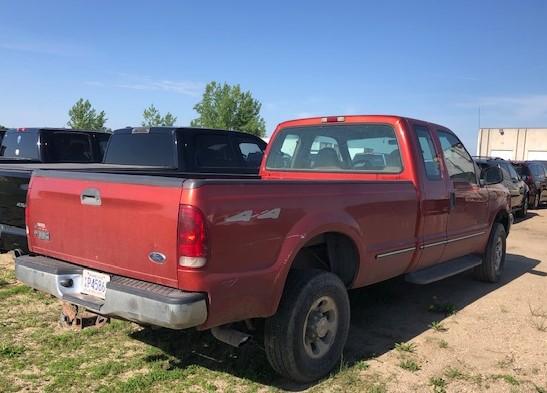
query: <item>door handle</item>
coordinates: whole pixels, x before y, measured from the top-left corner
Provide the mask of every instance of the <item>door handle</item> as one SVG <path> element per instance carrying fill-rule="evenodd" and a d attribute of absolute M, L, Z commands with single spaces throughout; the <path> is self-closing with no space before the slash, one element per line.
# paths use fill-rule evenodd
<path fill-rule="evenodd" d="M 454 209 L 456 205 L 456 197 L 455 192 L 450 192 L 449 195 L 449 209 L 450 211 Z"/>
<path fill-rule="evenodd" d="M 94 188 L 88 188 L 84 190 L 83 190 L 81 194 L 80 195 L 81 204 L 84 205 L 100 206 L 102 203 L 100 194 L 99 190 L 98 190 Z"/>

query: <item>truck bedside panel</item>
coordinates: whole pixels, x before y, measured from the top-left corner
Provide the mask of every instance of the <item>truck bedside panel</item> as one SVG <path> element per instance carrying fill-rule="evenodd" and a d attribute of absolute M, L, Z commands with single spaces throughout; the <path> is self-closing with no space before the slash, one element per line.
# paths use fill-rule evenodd
<path fill-rule="evenodd" d="M 179 269 L 179 287 L 184 290 L 208 292 L 210 315 L 205 327 L 258 316 L 269 316 L 274 313 L 281 295 L 286 276 L 295 256 L 302 247 L 316 236 L 333 232 L 343 234 L 353 241 L 360 257 L 358 271 L 354 281 L 356 287 L 385 279 L 403 273 L 411 262 L 414 253 L 410 252 L 377 259 L 376 255 L 416 245 L 417 194 L 414 185 L 408 181 L 348 181 L 332 182 L 259 180 L 255 181 L 192 181 L 188 180 L 180 203 L 195 205 L 206 213 L 210 253 L 206 266 L 201 269 Z"/>

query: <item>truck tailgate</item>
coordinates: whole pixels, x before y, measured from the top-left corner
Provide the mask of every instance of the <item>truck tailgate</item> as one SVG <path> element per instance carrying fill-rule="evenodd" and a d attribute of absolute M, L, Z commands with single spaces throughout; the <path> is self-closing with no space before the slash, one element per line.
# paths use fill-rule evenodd
<path fill-rule="evenodd" d="M 150 176 L 52 171 L 35 171 L 31 180 L 27 202 L 27 222 L 30 251 L 89 267 L 95 270 L 131 277 L 173 287 L 177 287 L 177 232 L 178 212 L 182 189 L 182 179 Z"/>

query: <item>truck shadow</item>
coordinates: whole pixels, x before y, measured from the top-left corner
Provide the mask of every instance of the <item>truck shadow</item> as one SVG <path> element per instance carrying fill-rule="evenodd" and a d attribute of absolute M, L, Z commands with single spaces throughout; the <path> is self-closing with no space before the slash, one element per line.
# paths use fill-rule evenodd
<path fill-rule="evenodd" d="M 514 254 L 507 254 L 505 269 L 501 282 L 494 284 L 483 283 L 473 280 L 470 271 L 423 287 L 407 283 L 401 277 L 350 292 L 352 318 L 350 331 L 343 359 L 350 366 L 356 362 L 381 355 L 393 349 L 396 343 L 409 341 L 427 330 L 432 322 L 443 320 L 452 310 L 459 310 L 525 274 L 535 272 L 534 267 L 541 261 Z M 216 371 L 229 374 L 263 384 L 291 391 L 298 391 L 311 387 L 294 384 L 279 377 L 271 369 L 267 361 L 260 337 L 239 349 L 233 348 L 217 341 L 207 332 L 179 332 L 166 329 L 144 329 L 132 333 L 132 337 L 162 350 L 166 354 L 151 356 L 146 359 L 151 362 L 170 358 L 169 367 L 176 368 L 184 368 L 197 365 Z"/>
<path fill-rule="evenodd" d="M 539 216 L 539 214 L 533 211 L 531 211 L 529 210 L 526 216 L 521 218 L 519 218 L 515 217 L 515 218 L 514 224 L 518 224 L 517 225 L 523 222 L 533 218 Z"/>

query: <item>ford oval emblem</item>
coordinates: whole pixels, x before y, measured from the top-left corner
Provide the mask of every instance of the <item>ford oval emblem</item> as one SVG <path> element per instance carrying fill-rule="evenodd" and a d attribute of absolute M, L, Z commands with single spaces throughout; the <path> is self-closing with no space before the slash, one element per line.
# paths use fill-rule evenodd
<path fill-rule="evenodd" d="M 151 252 L 148 256 L 148 257 L 152 262 L 160 264 L 164 263 L 166 259 L 166 257 L 164 254 L 157 252 Z"/>

